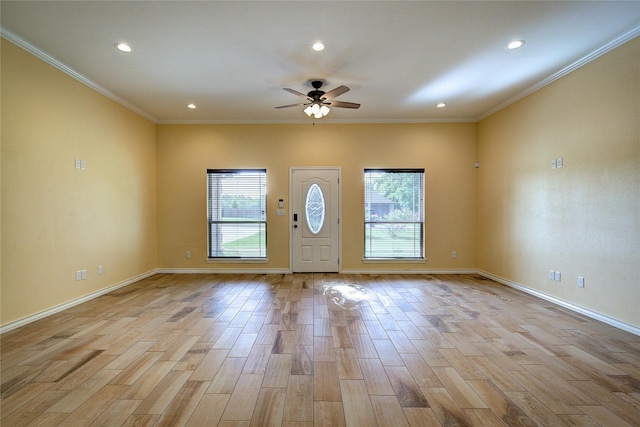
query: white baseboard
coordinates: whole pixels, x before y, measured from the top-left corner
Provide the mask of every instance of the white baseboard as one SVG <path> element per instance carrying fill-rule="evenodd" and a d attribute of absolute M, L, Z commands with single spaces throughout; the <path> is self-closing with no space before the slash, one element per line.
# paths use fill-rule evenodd
<path fill-rule="evenodd" d="M 478 269 L 477 274 L 529 294 L 550 302 L 591 318 L 602 322 L 638 336 L 640 336 L 640 327 L 634 326 L 591 310 L 582 307 L 543 293 L 514 282 Z"/>
<path fill-rule="evenodd" d="M 216 268 L 161 268 L 156 270 L 156 273 L 163 274 L 291 274 L 290 269 L 263 269 L 259 268 L 251 269 L 238 269 L 228 268 L 224 269 Z M 462 269 L 440 270 L 433 269 L 409 270 L 356 270 L 347 269 L 340 271 L 340 274 L 404 274 L 408 275 L 423 274 L 476 274 L 476 269 Z"/>
<path fill-rule="evenodd" d="M 49 316 L 83 303 L 113 291 L 129 285 L 151 276 L 157 273 L 157 269 L 154 269 L 125 280 L 108 287 L 56 306 L 40 312 L 0 326 L 0 334 L 4 333 L 25 325 Z"/>
<path fill-rule="evenodd" d="M 236 269 L 206 268 L 161 268 L 156 270 L 156 273 L 163 274 L 290 274 L 290 269 L 279 269 L 275 268 L 267 269 L 260 268 L 250 269 Z"/>
<path fill-rule="evenodd" d="M 473 269 L 452 269 L 448 270 L 434 269 L 422 269 L 400 270 L 357 270 L 345 269 L 340 272 L 343 274 L 373 274 L 371 275 L 385 274 L 394 275 L 392 274 L 401 275 L 432 274 L 475 274 L 477 270 Z"/>

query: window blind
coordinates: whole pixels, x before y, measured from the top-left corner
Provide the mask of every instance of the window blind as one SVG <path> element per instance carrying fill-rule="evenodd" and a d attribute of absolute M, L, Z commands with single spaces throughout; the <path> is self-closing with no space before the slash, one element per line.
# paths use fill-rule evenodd
<path fill-rule="evenodd" d="M 364 257 L 369 258 L 396 259 L 424 259 L 424 169 L 364 169 L 365 186 L 364 221 L 365 232 Z"/>
<path fill-rule="evenodd" d="M 266 222 L 266 169 L 229 170 L 221 169 L 207 169 L 207 206 L 208 228 L 208 258 L 266 258 L 267 231 Z"/>

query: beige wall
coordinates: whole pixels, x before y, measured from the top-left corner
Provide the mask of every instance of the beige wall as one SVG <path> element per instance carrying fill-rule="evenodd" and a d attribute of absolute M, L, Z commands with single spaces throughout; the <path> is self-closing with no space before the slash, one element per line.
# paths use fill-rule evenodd
<path fill-rule="evenodd" d="M 315 125 L 158 125 L 158 245 L 159 265 L 164 268 L 226 268 L 289 269 L 289 216 L 276 216 L 277 200 L 283 198 L 289 211 L 289 167 L 294 166 L 340 166 L 342 170 L 342 189 L 343 271 L 383 270 L 459 270 L 475 268 L 476 156 L 476 124 L 391 124 L 333 125 L 320 123 Z M 370 167 L 425 168 L 426 192 L 426 264 L 366 264 L 362 263 L 364 235 L 364 193 L 363 170 Z M 267 168 L 268 264 L 206 264 L 206 172 L 207 168 Z M 450 257 L 454 249 L 459 257 L 455 260 Z M 189 260 L 184 257 L 187 250 L 193 255 Z"/>
<path fill-rule="evenodd" d="M 341 166 L 343 182 L 343 270 L 348 271 L 389 271 L 478 270 L 640 327 L 640 125 L 640 39 L 629 43 L 477 124 L 460 124 L 262 125 L 154 125 L 4 40 L 2 44 L 1 249 L 0 258 L 2 325 L 96 292 L 158 268 L 175 269 L 289 269 L 288 217 L 275 216 L 277 199 L 284 198 L 289 209 L 288 175 L 290 166 Z M 426 264 L 363 264 L 363 169 L 371 167 L 424 167 L 426 171 Z M 269 264 L 206 264 L 206 168 L 267 168 L 268 174 Z M 548 280 L 549 269 L 562 271 L 562 283 Z M 564 168 L 551 171 L 551 158 L 564 157 Z M 75 270 L 87 269 L 88 280 L 75 282 Z M 75 157 L 88 162 L 85 172 L 73 168 Z M 585 276 L 586 288 L 576 288 L 577 275 Z M 97 277 L 96 266 L 103 265 L 106 273 Z M 459 254 L 456 260 L 450 259 L 453 249 Z"/>
<path fill-rule="evenodd" d="M 637 38 L 479 123 L 478 225 L 477 268 L 483 271 L 582 307 L 640 327 L 640 38 Z M 551 170 L 551 159 L 563 156 L 564 168 Z M 549 270 L 562 272 L 561 283 L 547 279 Z M 577 276 L 585 277 L 585 289 L 577 288 Z"/>
<path fill-rule="evenodd" d="M 155 125 L 110 100 L 3 39 L 2 44 L 1 101 L 2 105 L 1 130 L 1 199 L 2 215 L 1 324 L 5 324 L 82 297 L 154 269 L 157 264 L 155 168 Z M 87 280 L 75 281 L 75 270 L 87 269 Z M 75 170 L 75 158 L 86 160 L 86 170 Z M 103 275 L 97 276 L 97 265 L 104 267 Z"/>

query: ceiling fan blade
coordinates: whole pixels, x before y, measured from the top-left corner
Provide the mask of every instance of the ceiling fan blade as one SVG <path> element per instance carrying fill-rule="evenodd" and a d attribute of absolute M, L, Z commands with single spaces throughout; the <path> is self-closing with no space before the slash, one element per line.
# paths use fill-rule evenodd
<path fill-rule="evenodd" d="M 340 86 L 335 88 L 325 93 L 323 96 L 326 100 L 330 100 L 343 94 L 349 91 L 351 89 L 343 85 Z"/>
<path fill-rule="evenodd" d="M 309 105 L 309 103 L 299 103 L 295 104 L 292 104 L 280 106 L 275 107 L 273 108 L 279 109 L 291 107 L 302 106 Z"/>
<path fill-rule="evenodd" d="M 283 88 L 284 90 L 293 94 L 304 98 L 309 99 L 308 95 L 295 90 L 290 88 Z"/>
<path fill-rule="evenodd" d="M 353 109 L 357 109 L 359 108 L 361 104 L 351 102 L 335 101 L 325 103 L 331 107 L 349 108 Z"/>

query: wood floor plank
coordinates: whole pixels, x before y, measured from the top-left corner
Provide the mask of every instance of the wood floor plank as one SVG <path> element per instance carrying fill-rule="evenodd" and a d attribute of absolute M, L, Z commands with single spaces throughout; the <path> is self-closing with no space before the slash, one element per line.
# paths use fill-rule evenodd
<path fill-rule="evenodd" d="M 89 424 L 90 427 L 99 427 L 113 425 L 122 425 L 135 409 L 141 402 L 136 400 L 125 400 L 117 399 L 110 404 L 98 417 Z"/>
<path fill-rule="evenodd" d="M 409 424 L 403 411 L 395 396 L 371 396 L 371 402 L 377 423 L 378 427 L 402 427 L 404 426 L 409 427 Z"/>
<path fill-rule="evenodd" d="M 127 386 L 121 385 L 111 385 L 107 384 L 80 406 L 69 416 L 65 418 L 65 424 L 72 425 L 89 425 L 97 418 L 123 393 Z"/>
<path fill-rule="evenodd" d="M 452 426 L 471 427 L 472 425 L 463 413 L 460 407 L 456 404 L 454 400 L 445 388 L 422 388 L 421 390 L 428 401 L 435 415 L 443 426 Z"/>
<path fill-rule="evenodd" d="M 385 366 L 385 370 L 397 398 L 397 399 L 402 407 L 407 407 L 428 408 L 429 404 L 422 392 L 406 367 L 389 366 Z"/>
<path fill-rule="evenodd" d="M 225 359 L 216 375 L 211 382 L 206 393 L 226 394 L 230 394 L 232 393 L 243 370 L 246 362 L 246 358 L 235 358 L 229 357 Z"/>
<path fill-rule="evenodd" d="M 158 427 L 180 427 L 185 425 L 201 399 L 210 383 L 203 381 L 191 381 L 187 380 L 169 404 L 167 408 L 162 414 L 156 425 Z"/>
<path fill-rule="evenodd" d="M 222 415 L 222 420 L 235 421 L 251 421 L 254 410 L 260 391 L 264 376 L 263 374 L 245 374 L 241 374 L 237 384 Z"/>
<path fill-rule="evenodd" d="M 120 371 L 113 371 L 105 370 L 97 373 L 89 378 L 67 394 L 53 405 L 47 409 L 47 412 L 73 412 L 109 383 L 109 381 Z"/>
<path fill-rule="evenodd" d="M 417 385 L 420 387 L 443 387 L 442 384 L 431 368 L 419 354 L 401 354 L 405 366 L 409 371 Z"/>
<path fill-rule="evenodd" d="M 191 427 L 214 426 L 218 425 L 231 394 L 205 394 L 198 403 L 192 414 L 187 422 L 186 426 Z"/>
<path fill-rule="evenodd" d="M 460 408 L 487 408 L 486 404 L 469 385 L 457 372 L 454 368 L 446 367 L 434 367 L 433 370 L 436 375 L 454 399 Z"/>
<path fill-rule="evenodd" d="M 379 359 L 359 359 L 361 370 L 366 387 L 370 395 L 395 395 L 394 390 L 389 381 L 385 370 Z"/>
<path fill-rule="evenodd" d="M 323 401 L 316 401 L 314 404 L 314 427 L 345 427 L 346 424 L 343 406 L 343 402 Z"/>
<path fill-rule="evenodd" d="M 170 403 L 189 378 L 192 372 L 184 371 L 170 371 L 158 384 L 154 389 L 135 410 L 133 414 L 154 414 L 161 415 L 167 408 Z"/>
<path fill-rule="evenodd" d="M 271 354 L 266 371 L 264 375 L 263 387 L 274 387 L 286 389 L 288 382 L 292 366 L 292 354 Z"/>
<path fill-rule="evenodd" d="M 432 408 L 403 408 L 404 413 L 408 423 L 410 427 L 440 427 L 441 425 Z"/>
<path fill-rule="evenodd" d="M 347 427 L 356 426 L 375 426 L 377 425 L 374 411 L 363 380 L 341 380 L 340 384 L 346 424 Z"/>
<path fill-rule="evenodd" d="M 341 392 L 336 363 L 334 362 L 314 362 L 314 400 L 327 401 L 341 401 Z"/>
<path fill-rule="evenodd" d="M 467 382 L 482 399 L 498 418 L 510 426 L 524 426 L 533 425 L 534 423 L 520 407 L 512 401 L 488 380 L 468 380 Z M 483 411 L 471 412 L 480 415 Z"/>
<path fill-rule="evenodd" d="M 338 379 L 361 379 L 363 378 L 358 361 L 357 354 L 353 348 L 335 348 L 336 358 L 336 362 L 338 370 Z"/>
<path fill-rule="evenodd" d="M 313 422 L 313 375 L 290 375 L 286 395 L 283 420 L 286 422 Z"/>
<path fill-rule="evenodd" d="M 253 427 L 263 427 L 278 426 L 282 425 L 286 394 L 286 388 L 262 388 L 259 393 L 251 421 L 250 426 Z"/>

